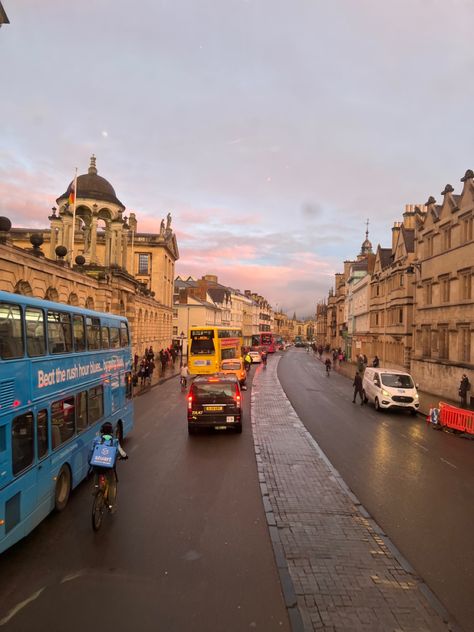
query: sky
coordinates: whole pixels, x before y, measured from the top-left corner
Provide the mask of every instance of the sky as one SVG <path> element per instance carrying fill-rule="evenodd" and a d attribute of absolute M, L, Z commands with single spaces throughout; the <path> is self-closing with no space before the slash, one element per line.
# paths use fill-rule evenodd
<path fill-rule="evenodd" d="M 52 0 L 1 0 L 11 23 L 0 28 L 0 214 L 9 217 L 15 227 L 47 227 L 51 206 L 66 189 L 76 170 L 86 174 L 91 154 L 96 154 L 98 174 L 108 179 L 128 211 L 137 213 L 139 232 L 159 232 L 160 221 L 170 211 L 180 253 L 175 272 L 183 277 L 215 273 L 222 284 L 262 294 L 276 310 L 308 317 L 334 284 L 334 274 L 359 253 L 369 218 L 369 237 L 374 247 L 390 247 L 393 222 L 400 221 L 406 204 L 424 203 L 431 194 L 438 200 L 446 182 L 461 192 L 460 178 L 474 165 L 474 47 L 472 43 L 473 0 L 219 0 L 82 0 L 76 3 Z"/>

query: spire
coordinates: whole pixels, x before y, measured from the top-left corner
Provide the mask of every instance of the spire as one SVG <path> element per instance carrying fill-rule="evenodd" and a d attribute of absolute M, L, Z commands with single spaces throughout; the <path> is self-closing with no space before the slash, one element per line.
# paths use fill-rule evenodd
<path fill-rule="evenodd" d="M 91 175 L 97 175 L 98 172 L 96 166 L 96 158 L 94 154 L 93 154 L 90 159 L 90 165 L 88 170 L 88 174 Z"/>
<path fill-rule="evenodd" d="M 369 232 L 368 228 L 369 224 L 369 219 L 367 219 L 366 222 L 366 238 L 362 244 L 361 249 L 360 255 L 358 256 L 366 256 L 371 253 L 372 253 L 372 245 L 368 237 Z"/>

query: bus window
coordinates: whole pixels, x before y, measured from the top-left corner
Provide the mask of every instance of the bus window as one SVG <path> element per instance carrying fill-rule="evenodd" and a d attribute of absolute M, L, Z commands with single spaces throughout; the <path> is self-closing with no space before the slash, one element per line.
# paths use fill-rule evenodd
<path fill-rule="evenodd" d="M 95 423 L 97 421 L 102 417 L 104 413 L 103 406 L 103 389 L 102 385 L 89 389 L 88 394 L 88 398 L 89 424 Z"/>
<path fill-rule="evenodd" d="M 48 310 L 48 340 L 49 350 L 51 354 L 68 353 L 72 351 L 72 344 L 71 323 L 70 314 L 61 312 L 52 311 Z"/>
<path fill-rule="evenodd" d="M 22 322 L 21 311 L 18 306 L 6 303 L 0 303 L 0 357 L 4 359 L 21 358 L 24 354 L 24 346 L 22 328 Z"/>
<path fill-rule="evenodd" d="M 101 335 L 102 341 L 101 348 L 103 349 L 107 349 L 110 347 L 109 336 L 109 331 L 108 327 L 102 325 L 101 330 Z"/>
<path fill-rule="evenodd" d="M 54 449 L 58 447 L 73 436 L 75 428 L 75 412 L 74 397 L 70 397 L 65 399 L 54 402 L 51 406 L 52 449 Z"/>
<path fill-rule="evenodd" d="M 120 335 L 119 328 L 117 327 L 110 327 L 110 348 L 114 349 L 119 348 L 120 348 Z"/>
<path fill-rule="evenodd" d="M 26 338 L 27 344 L 27 350 L 28 356 L 33 357 L 42 356 L 46 354 L 45 333 L 44 315 L 41 309 L 27 307 L 25 311 Z"/>
<path fill-rule="evenodd" d="M 47 410 L 40 410 L 37 415 L 37 451 L 38 459 L 44 458 L 48 452 L 48 415 Z"/>
<path fill-rule="evenodd" d="M 215 350 L 213 336 L 214 338 L 214 330 L 193 330 L 190 332 L 191 340 L 191 350 L 190 348 L 191 355 L 212 355 Z"/>
<path fill-rule="evenodd" d="M 13 419 L 12 424 L 12 470 L 14 477 L 32 464 L 34 456 L 34 433 L 33 416 L 30 411 Z"/>
<path fill-rule="evenodd" d="M 76 424 L 77 432 L 80 432 L 86 428 L 88 424 L 87 407 L 87 391 L 82 391 L 76 395 Z"/>
<path fill-rule="evenodd" d="M 86 319 L 86 326 L 87 336 L 88 350 L 98 350 L 101 348 L 100 337 L 100 319 L 87 316 Z"/>
<path fill-rule="evenodd" d="M 86 350 L 86 342 L 85 335 L 84 320 L 82 316 L 74 313 L 73 318 L 73 327 L 74 343 L 75 351 L 81 352 Z"/>
<path fill-rule="evenodd" d="M 120 337 L 121 347 L 128 347 L 130 343 L 128 326 L 126 322 L 121 322 L 120 325 Z"/>

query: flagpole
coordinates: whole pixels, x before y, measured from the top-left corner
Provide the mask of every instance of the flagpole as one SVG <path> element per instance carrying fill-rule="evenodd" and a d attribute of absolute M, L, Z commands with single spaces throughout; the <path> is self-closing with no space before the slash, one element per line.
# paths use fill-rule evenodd
<path fill-rule="evenodd" d="M 78 170 L 76 166 L 74 182 L 74 198 L 73 209 L 72 232 L 72 239 L 70 259 L 70 267 L 72 268 L 74 264 L 74 250 L 75 228 L 76 211 L 77 189 L 77 172 Z"/>

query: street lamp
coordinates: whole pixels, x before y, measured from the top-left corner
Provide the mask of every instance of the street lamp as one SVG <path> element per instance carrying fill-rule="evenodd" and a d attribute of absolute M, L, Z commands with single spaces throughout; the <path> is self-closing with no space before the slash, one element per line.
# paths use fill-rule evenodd
<path fill-rule="evenodd" d="M 180 367 L 184 366 L 183 365 L 183 342 L 186 337 L 183 331 L 182 331 L 178 337 L 180 340 Z"/>

